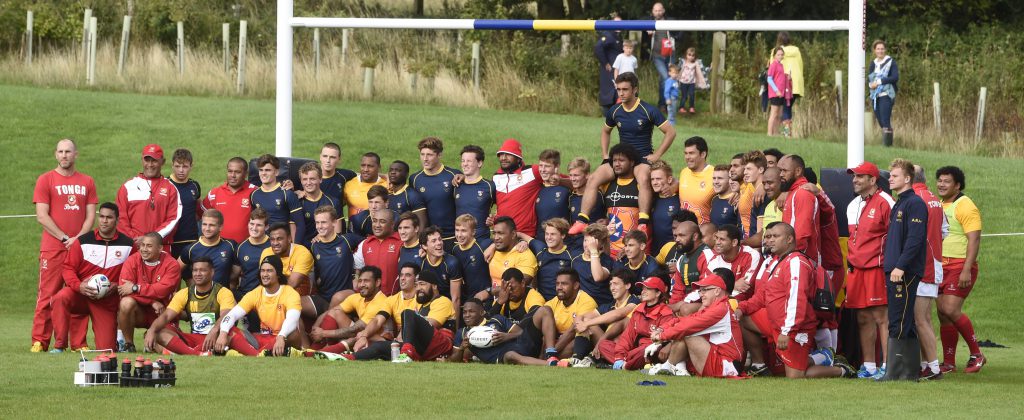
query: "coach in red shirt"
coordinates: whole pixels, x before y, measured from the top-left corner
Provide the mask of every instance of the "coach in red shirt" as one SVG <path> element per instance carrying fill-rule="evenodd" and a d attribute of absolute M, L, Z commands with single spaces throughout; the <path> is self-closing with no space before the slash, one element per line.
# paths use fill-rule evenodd
<path fill-rule="evenodd" d="M 233 157 L 228 161 L 226 171 L 226 183 L 210 190 L 201 205 L 203 211 L 210 209 L 217 209 L 224 215 L 224 222 L 221 233 L 222 237 L 232 240 L 240 244 L 249 238 L 248 226 L 249 218 L 252 208 L 250 196 L 257 187 L 247 181 L 248 164 L 246 160 L 240 157 Z"/>
<path fill-rule="evenodd" d="M 883 251 L 889 224 L 890 214 L 894 201 L 890 195 L 878 188 L 877 181 L 880 175 L 877 166 L 870 162 L 865 162 L 855 168 L 847 169 L 853 176 L 853 189 L 857 195 L 847 208 L 847 218 L 849 225 L 848 256 L 849 273 L 846 285 L 846 308 L 856 309 L 863 363 L 859 376 L 866 377 L 874 375 L 877 371 L 875 347 L 877 338 L 881 337 L 883 364 L 887 353 L 888 337 L 888 327 L 886 281 Z"/>
<path fill-rule="evenodd" d="M 162 176 L 161 169 L 165 161 L 162 148 L 154 143 L 144 147 L 142 151 L 142 171 L 122 185 L 117 194 L 116 203 L 121 213 L 118 230 L 138 241 L 147 232 L 157 232 L 163 239 L 165 250 L 169 251 L 174 232 L 182 213 L 182 208 L 176 189 L 170 180 Z"/>
<path fill-rule="evenodd" d="M 161 249 L 161 235 L 155 232 L 145 233 L 138 243 L 138 253 L 130 256 L 122 268 L 117 292 L 121 297 L 117 318 L 119 330 L 123 336 L 124 346 L 119 345 L 119 352 L 136 352 L 133 339 L 135 327 L 148 328 L 164 309 L 173 294 L 178 288 L 180 281 L 180 267 L 176 259 Z"/>
<path fill-rule="evenodd" d="M 355 269 L 359 270 L 366 266 L 376 266 L 382 271 L 380 291 L 389 297 L 399 291 L 397 279 L 399 270 L 398 263 L 403 242 L 393 230 L 394 217 L 392 211 L 386 208 L 370 213 L 373 235 L 360 242 L 353 256 Z"/>
<path fill-rule="evenodd" d="M 77 237 L 90 231 L 94 221 L 98 196 L 93 179 L 89 176 L 76 171 L 77 147 L 72 139 L 63 139 L 57 143 L 55 154 L 58 164 L 56 168 L 43 174 L 38 178 L 33 195 L 37 221 L 43 228 L 40 247 L 38 292 L 32 328 L 32 352 L 41 352 L 47 350 L 52 332 L 51 311 L 51 300 L 64 284 L 61 277 L 62 265 L 68 254 L 67 250 L 75 242 Z M 73 326 L 84 340 L 85 323 L 82 317 Z"/>

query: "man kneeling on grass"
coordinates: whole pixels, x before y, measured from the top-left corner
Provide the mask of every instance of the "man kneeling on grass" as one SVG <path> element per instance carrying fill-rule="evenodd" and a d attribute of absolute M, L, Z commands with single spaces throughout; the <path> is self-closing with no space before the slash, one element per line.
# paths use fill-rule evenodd
<path fill-rule="evenodd" d="M 221 319 L 219 336 L 216 343 L 216 349 L 230 348 L 240 354 L 251 356 L 299 356 L 300 352 L 293 348 L 301 348 L 306 339 L 301 324 L 301 303 L 299 293 L 287 284 L 280 284 L 283 273 L 283 262 L 277 255 L 270 255 L 263 258 L 260 265 L 260 276 L 261 286 L 247 293 L 235 307 Z M 234 327 L 237 321 L 253 310 L 257 312 L 260 322 L 260 333 L 254 334 Z"/>

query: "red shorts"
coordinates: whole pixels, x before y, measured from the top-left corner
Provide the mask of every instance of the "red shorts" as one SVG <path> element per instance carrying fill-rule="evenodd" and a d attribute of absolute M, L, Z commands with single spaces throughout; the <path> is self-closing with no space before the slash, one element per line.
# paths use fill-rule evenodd
<path fill-rule="evenodd" d="M 136 328 L 149 328 L 152 324 L 159 316 L 155 311 L 152 305 L 139 303 L 137 308 L 142 312 L 142 317 L 136 320 Z"/>
<path fill-rule="evenodd" d="M 804 371 L 807 371 L 810 350 L 813 345 L 814 331 L 806 331 L 802 332 L 796 331 L 791 331 L 789 335 L 789 342 L 786 350 L 782 350 L 776 347 L 776 354 L 788 368 Z M 777 330 L 775 334 L 776 337 L 781 333 Z"/>
<path fill-rule="evenodd" d="M 859 309 L 877 306 L 883 306 L 887 304 L 886 278 L 883 267 L 876 267 L 863 269 L 858 268 L 848 275 L 846 282 L 846 308 Z"/>
<path fill-rule="evenodd" d="M 774 343 L 775 337 L 770 334 L 773 329 L 767 315 L 767 310 L 761 309 L 749 315 L 751 320 L 764 337 L 765 335 L 769 342 Z"/>
<path fill-rule="evenodd" d="M 738 372 L 733 364 L 733 361 L 722 356 L 718 345 L 711 344 L 710 350 L 706 359 L 703 371 L 697 373 L 697 376 L 721 378 L 726 377 L 733 377 L 738 376 Z M 688 368 L 695 370 L 691 364 Z"/>
<path fill-rule="evenodd" d="M 450 355 L 453 350 L 453 335 L 450 330 L 443 328 L 436 328 L 432 338 L 424 354 L 420 355 L 411 344 L 406 343 L 402 347 L 401 351 L 406 354 L 415 361 L 431 361 L 436 360 L 442 357 Z"/>
<path fill-rule="evenodd" d="M 965 288 L 958 288 L 959 278 L 963 270 L 965 259 L 957 258 L 943 258 L 943 281 L 940 287 L 939 294 L 952 295 L 966 299 L 972 290 L 977 281 L 978 269 L 978 263 L 976 262 L 971 269 L 971 282 L 969 286 Z"/>
<path fill-rule="evenodd" d="M 204 342 L 207 336 L 204 334 L 188 333 L 184 332 L 175 324 L 169 324 L 167 328 L 175 333 L 175 335 L 185 343 L 188 347 L 199 348 Z"/>
<path fill-rule="evenodd" d="M 275 334 L 251 334 L 257 342 L 256 350 L 273 350 L 278 336 Z"/>

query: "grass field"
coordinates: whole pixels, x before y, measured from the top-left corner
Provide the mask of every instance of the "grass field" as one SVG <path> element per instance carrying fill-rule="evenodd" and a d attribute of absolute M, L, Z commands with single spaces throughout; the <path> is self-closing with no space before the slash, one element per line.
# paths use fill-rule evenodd
<path fill-rule="evenodd" d="M 668 387 L 638 387 L 639 374 L 592 370 L 583 371 L 499 366 L 393 365 L 386 363 L 347 364 L 308 360 L 287 360 L 179 358 L 179 387 L 167 390 L 76 389 L 70 384 L 76 356 L 28 354 L 40 229 L 33 218 L 1 218 L 0 253 L 0 418 L 51 417 L 72 413 L 81 417 L 317 417 L 408 417 L 429 414 L 463 417 L 581 417 L 620 418 L 667 414 L 719 417 L 786 416 L 792 413 L 828 417 L 1019 417 L 1024 408 L 1016 390 L 1021 385 L 1024 335 L 1018 301 L 1024 289 L 1016 277 L 1024 237 L 988 237 L 982 241 L 980 282 L 965 308 L 974 321 L 980 339 L 990 339 L 1011 348 L 987 350 L 990 363 L 979 375 L 954 374 L 939 383 L 881 384 L 841 380 L 792 382 L 778 379 L 726 381 L 668 378 Z M 79 169 L 96 179 L 101 201 L 112 200 L 120 183 L 138 171 L 140 146 L 157 141 L 169 153 L 176 147 L 189 147 L 196 156 L 195 177 L 206 190 L 223 182 L 223 163 L 234 154 L 249 157 L 273 151 L 273 101 L 171 97 L 0 86 L 0 153 L 14 169 L 6 170 L 0 192 L 0 215 L 32 214 L 31 192 L 37 175 L 54 167 L 52 148 L 59 137 L 72 136 L 80 143 Z M 457 165 L 456 153 L 464 144 L 477 143 L 492 153 L 504 137 L 521 139 L 529 157 L 548 147 L 561 150 L 564 162 L 576 154 L 596 158 L 601 121 L 596 118 L 409 105 L 326 102 L 295 105 L 295 156 L 314 156 L 323 141 L 336 141 L 343 146 L 343 167 L 355 167 L 359 154 L 372 149 L 388 160 L 403 159 L 417 166 L 414 142 L 426 135 L 440 136 L 448 146 L 445 163 Z M 867 158 L 881 164 L 901 155 L 932 170 L 944 164 L 958 164 L 968 173 L 968 192 L 982 209 L 987 233 L 1019 232 L 1024 188 L 1014 182 L 1024 177 L 1021 161 L 947 154 L 942 151 L 914 151 L 868 147 Z M 844 167 L 845 145 L 808 140 L 768 140 L 760 135 L 715 129 L 694 129 L 683 119 L 668 160 L 678 169 L 682 166 L 682 139 L 698 134 L 710 140 L 712 162 L 724 162 L 736 152 L 772 146 L 803 155 L 813 167 Z M 484 172 L 494 171 L 495 159 L 489 155 Z M 966 348 L 960 345 L 960 366 L 965 362 Z M 901 412 L 885 411 L 899 403 Z M 842 401 L 823 407 L 820 401 Z"/>

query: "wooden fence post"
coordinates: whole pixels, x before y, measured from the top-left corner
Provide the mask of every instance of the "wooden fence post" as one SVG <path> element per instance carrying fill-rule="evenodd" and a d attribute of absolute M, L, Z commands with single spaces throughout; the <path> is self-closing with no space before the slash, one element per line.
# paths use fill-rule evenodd
<path fill-rule="evenodd" d="M 561 34 L 561 44 L 560 57 L 565 57 L 568 55 L 570 46 L 571 35 L 567 34 Z"/>
<path fill-rule="evenodd" d="M 940 86 L 939 82 L 933 82 L 933 115 L 936 131 L 940 136 L 942 131 L 941 120 L 941 105 Z"/>
<path fill-rule="evenodd" d="M 239 26 L 238 64 L 237 89 L 238 94 L 243 94 L 245 89 L 245 61 L 247 32 L 247 21 L 241 19 Z"/>
<path fill-rule="evenodd" d="M 89 41 L 88 50 L 87 81 L 89 85 L 95 85 L 96 52 L 97 36 L 97 18 L 91 16 L 89 26 Z"/>
<path fill-rule="evenodd" d="M 319 71 L 321 54 L 320 49 L 320 28 L 314 28 L 313 37 L 314 66 L 314 76 L 318 78 L 319 76 Z"/>
<path fill-rule="evenodd" d="M 178 20 L 177 25 L 177 45 L 178 67 L 179 75 L 183 75 L 184 71 L 184 35 L 183 22 Z"/>
<path fill-rule="evenodd" d="M 364 69 L 364 77 L 363 96 L 368 99 L 372 98 L 373 94 L 374 74 L 374 67 L 366 66 Z"/>
<path fill-rule="evenodd" d="M 837 97 L 836 106 L 836 112 L 837 120 L 842 121 L 843 113 L 843 88 L 842 86 L 843 74 L 842 70 L 835 70 L 835 77 L 836 99 Z"/>
<path fill-rule="evenodd" d="M 83 58 L 86 62 L 86 65 L 88 65 L 89 37 L 90 33 L 90 22 L 92 15 L 92 9 L 87 8 L 84 13 L 81 52 Z"/>
<path fill-rule="evenodd" d="M 341 56 L 341 60 L 342 64 L 347 64 L 347 57 L 349 50 L 349 37 L 351 29 L 346 28 L 342 30 L 342 39 Z"/>
<path fill-rule="evenodd" d="M 722 111 L 724 107 L 724 84 L 723 82 L 725 67 L 726 34 L 723 32 L 715 32 L 713 36 L 711 76 L 711 113 L 718 113 Z"/>
<path fill-rule="evenodd" d="M 979 144 L 983 134 L 985 114 L 986 109 L 987 89 L 986 87 L 981 87 L 979 94 L 979 98 L 977 116 L 975 134 L 975 147 Z"/>
<path fill-rule="evenodd" d="M 118 59 L 118 76 L 122 75 L 125 67 L 128 55 L 128 49 L 130 38 L 131 16 L 127 15 L 123 17 L 123 24 L 120 49 Z"/>
<path fill-rule="evenodd" d="M 475 92 L 479 92 L 480 84 L 480 64 L 481 60 L 480 53 L 480 41 L 475 41 L 472 45 L 472 56 L 473 78 L 473 84 Z"/>
<path fill-rule="evenodd" d="M 26 24 L 26 31 L 25 35 L 26 47 L 25 63 L 28 65 L 32 65 L 33 53 L 33 11 L 27 11 Z"/>
<path fill-rule="evenodd" d="M 230 23 L 222 23 L 222 57 L 223 65 L 225 73 L 229 73 L 230 69 Z"/>

